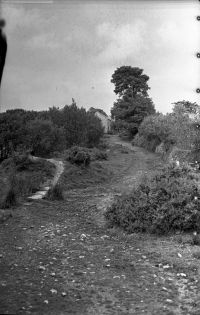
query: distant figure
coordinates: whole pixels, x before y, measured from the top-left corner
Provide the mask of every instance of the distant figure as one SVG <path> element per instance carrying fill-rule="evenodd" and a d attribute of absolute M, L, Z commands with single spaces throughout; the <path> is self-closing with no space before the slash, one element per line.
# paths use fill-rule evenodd
<path fill-rule="evenodd" d="M 3 73 L 4 66 L 6 57 L 7 47 L 7 43 L 6 38 L 3 32 L 3 29 L 5 25 L 6 24 L 4 19 L 0 19 L 0 87 L 1 85 L 1 81 Z"/>

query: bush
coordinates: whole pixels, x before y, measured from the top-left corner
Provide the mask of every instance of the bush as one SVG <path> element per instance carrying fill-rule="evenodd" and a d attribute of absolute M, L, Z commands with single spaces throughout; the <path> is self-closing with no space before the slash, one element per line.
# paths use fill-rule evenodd
<path fill-rule="evenodd" d="M 193 231 L 200 231 L 200 189 L 197 181 L 199 178 L 192 168 L 186 165 L 178 166 L 172 163 L 162 168 L 161 170 L 145 180 L 130 194 L 117 199 L 111 207 L 107 211 L 105 215 L 111 225 L 117 225 L 129 232 L 142 231 L 140 232 L 165 233 L 178 230 L 185 231 L 195 230 Z"/>
<path fill-rule="evenodd" d="M 91 159 L 94 160 L 107 160 L 108 158 L 108 156 L 106 152 L 98 149 L 97 148 L 93 148 L 95 149 L 92 149 L 90 155 L 91 153 Z"/>
<path fill-rule="evenodd" d="M 29 137 L 29 147 L 33 149 L 32 150 L 33 154 L 37 156 L 45 157 L 49 156 L 52 152 L 57 151 L 63 150 L 65 147 L 65 132 L 64 128 L 54 125 L 51 120 L 37 119 L 34 120 L 30 121 L 27 130 Z"/>
<path fill-rule="evenodd" d="M 3 202 L 2 201 L 1 208 L 6 209 L 10 208 L 17 205 L 17 199 L 15 190 L 13 186 L 11 184 L 7 192 Z"/>
<path fill-rule="evenodd" d="M 86 148 L 75 146 L 70 149 L 69 150 L 68 155 L 66 159 L 73 164 L 87 166 L 89 166 L 91 159 L 91 157 L 89 153 L 89 150 Z"/>
<path fill-rule="evenodd" d="M 64 198 L 63 194 L 63 190 L 62 186 L 58 183 L 51 188 L 49 190 L 47 193 L 47 196 L 46 194 L 45 199 L 53 201 L 58 200 L 63 200 Z"/>

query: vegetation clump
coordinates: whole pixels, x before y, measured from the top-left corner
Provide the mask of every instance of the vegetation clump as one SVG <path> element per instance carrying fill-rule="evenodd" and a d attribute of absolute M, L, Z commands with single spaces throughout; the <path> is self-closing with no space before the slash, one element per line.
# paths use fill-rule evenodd
<path fill-rule="evenodd" d="M 165 114 L 157 113 L 144 118 L 138 129 L 138 132 L 135 136 L 132 143 L 135 145 L 143 147 L 151 151 L 156 152 L 158 147 L 162 152 L 165 156 L 169 154 L 174 145 L 175 146 L 183 150 L 191 150 L 191 151 L 199 149 L 199 138 L 200 124 L 199 117 L 200 107 L 195 103 L 193 103 L 186 101 L 175 102 L 172 113 Z"/>
<path fill-rule="evenodd" d="M 61 109 L 53 107 L 46 111 L 28 111 L 21 109 L 8 110 L 5 112 L 0 114 L 0 162 L 11 156 L 13 152 L 24 150 L 29 150 L 34 155 L 42 157 L 47 157 L 51 156 L 56 152 L 61 152 L 75 145 L 90 147 L 97 146 L 104 132 L 100 119 L 96 117 L 92 111 L 87 111 L 83 108 L 79 108 L 73 98 L 71 105 L 66 105 Z"/>
<path fill-rule="evenodd" d="M 85 148 L 77 146 L 73 146 L 69 151 L 68 154 L 67 159 L 70 163 L 75 164 L 79 166 L 89 166 L 91 159 L 91 157 L 87 148 Z"/>
<path fill-rule="evenodd" d="M 16 201 L 37 191 L 40 187 L 42 183 L 49 179 L 53 177 L 55 170 L 55 166 L 50 162 L 43 159 L 32 160 L 27 154 L 22 154 L 14 153 L 10 158 L 6 159 L 1 163 L 0 168 L 0 206 L 5 208 L 10 207 L 15 205 Z"/>
<path fill-rule="evenodd" d="M 93 160 L 107 160 L 108 158 L 108 156 L 106 152 L 97 148 L 92 149 L 90 152 L 92 161 Z"/>
<path fill-rule="evenodd" d="M 58 183 L 55 185 L 51 188 L 50 188 L 45 197 L 45 199 L 53 201 L 58 200 L 64 200 L 63 191 L 63 186 L 62 188 L 61 184 Z"/>
<path fill-rule="evenodd" d="M 192 168 L 185 164 L 186 165 L 179 166 L 174 163 L 171 163 L 147 178 L 141 182 L 141 184 L 129 194 L 117 199 L 111 207 L 107 211 L 105 215 L 110 225 L 117 225 L 129 232 L 148 232 L 161 234 L 179 230 L 180 231 L 200 231 L 200 189 L 198 183 L 199 178 Z"/>
<path fill-rule="evenodd" d="M 13 183 L 11 183 L 4 197 L 3 201 L 0 206 L 3 209 L 8 209 L 12 207 L 17 205 L 17 199 L 16 190 L 14 188 Z"/>

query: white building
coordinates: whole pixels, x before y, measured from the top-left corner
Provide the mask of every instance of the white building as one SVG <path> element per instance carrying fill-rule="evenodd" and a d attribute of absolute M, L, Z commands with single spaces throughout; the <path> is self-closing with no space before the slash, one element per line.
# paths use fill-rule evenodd
<path fill-rule="evenodd" d="M 111 118 L 107 116 L 108 115 L 102 113 L 97 110 L 95 113 L 95 116 L 99 118 L 101 121 L 102 125 L 104 129 L 104 132 L 107 133 L 111 130 Z"/>

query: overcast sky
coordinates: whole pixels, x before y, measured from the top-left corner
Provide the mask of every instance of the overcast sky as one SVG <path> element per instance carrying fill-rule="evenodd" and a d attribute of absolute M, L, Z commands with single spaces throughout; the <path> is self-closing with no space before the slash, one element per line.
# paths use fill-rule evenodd
<path fill-rule="evenodd" d="M 6 19 L 7 25 L 5 29 L 8 43 L 8 52 L 0 96 L 1 111 L 13 108 L 21 108 L 38 110 L 47 109 L 53 105 L 61 108 L 66 104 L 71 104 L 72 96 L 78 105 L 86 108 L 95 107 L 101 108 L 109 114 L 116 96 L 113 91 L 115 87 L 110 82 L 112 74 L 116 68 L 125 65 L 142 68 L 149 77 L 150 95 L 154 102 L 157 110 L 165 113 L 171 110 L 172 102 L 183 100 L 195 101 L 200 104 L 200 95 L 195 92 L 196 88 L 200 86 L 200 59 L 196 58 L 196 54 L 200 47 L 200 23 L 195 19 L 200 12 L 200 4 L 198 0 L 174 1 L 128 1 L 110 0 L 52 1 L 7 1 L 2 2 L 2 16 Z"/>

